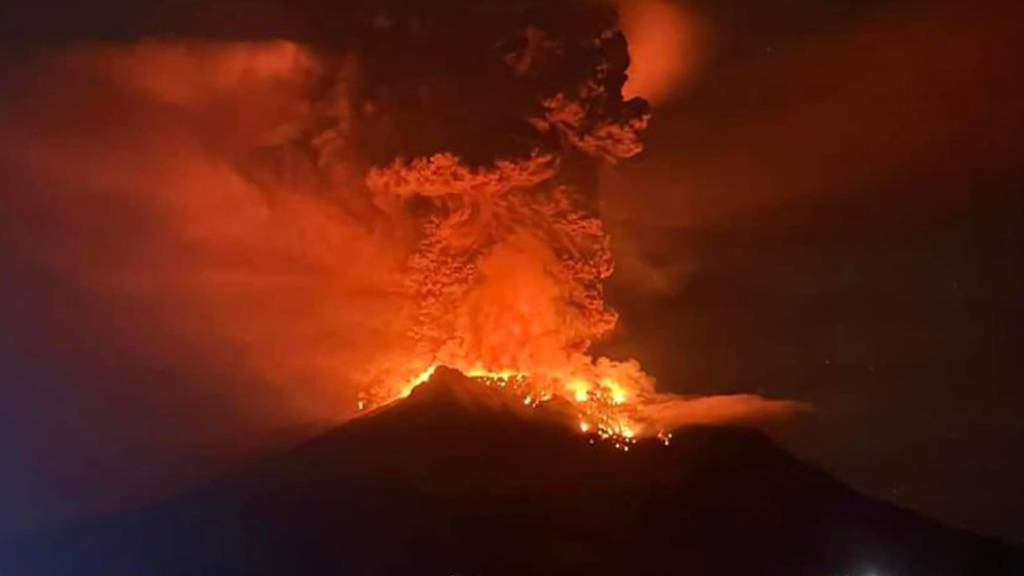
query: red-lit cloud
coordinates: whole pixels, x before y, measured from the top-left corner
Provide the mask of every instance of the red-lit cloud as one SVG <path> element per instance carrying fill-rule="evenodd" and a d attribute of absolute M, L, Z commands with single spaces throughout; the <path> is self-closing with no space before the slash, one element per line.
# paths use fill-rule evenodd
<path fill-rule="evenodd" d="M 619 0 L 619 10 L 623 31 L 628 39 L 631 61 L 628 81 L 623 89 L 625 98 L 642 97 L 656 106 L 672 97 L 685 86 L 700 64 L 705 48 L 705 33 L 696 15 L 683 4 L 674 0 Z"/>
<path fill-rule="evenodd" d="M 29 256 L 100 300 L 136 302 L 144 314 L 136 319 L 146 337 L 124 344 L 138 353 L 186 364 L 201 356 L 223 365 L 228 357 L 233 375 L 223 386 L 230 387 L 241 372 L 264 386 L 230 391 L 240 404 L 282 420 L 328 421 L 346 415 L 354 404 L 356 382 L 372 376 L 376 357 L 385 358 L 402 329 L 394 314 L 397 254 L 402 244 L 354 219 L 337 199 L 337 191 L 293 146 L 296 134 L 311 130 L 321 111 L 313 109 L 318 63 L 306 49 L 288 42 L 144 42 L 129 46 L 78 49 L 51 59 L 30 72 L 38 75 L 35 90 L 7 103 L 13 113 L 0 141 L 10 167 L 25 188 L 6 192 L 14 215 L 41 214 L 39 226 L 19 232 L 19 245 Z M 89 337 L 99 341 L 118 336 L 99 333 Z M 44 110 L 35 106 L 42 94 L 48 99 Z"/>
<path fill-rule="evenodd" d="M 945 181 L 963 177 L 968 165 L 972 174 L 1008 169 L 1014 157 L 1009 134 L 1020 127 L 1021 84 L 1006 67 L 1002 56 L 1015 50 L 1017 18 L 1005 17 L 998 1 L 975 5 L 947 2 L 864 9 L 861 19 L 845 23 L 842 31 L 808 35 L 799 42 L 758 46 L 720 70 L 707 69 L 709 82 L 692 86 L 685 101 L 658 109 L 648 135 L 648 152 L 639 160 L 606 175 L 606 217 L 663 225 L 705 226 L 726 224 L 734 216 L 761 212 L 794 200 L 852 193 L 922 174 L 946 174 Z M 636 190 L 644 190 L 645 202 L 636 202 Z"/>

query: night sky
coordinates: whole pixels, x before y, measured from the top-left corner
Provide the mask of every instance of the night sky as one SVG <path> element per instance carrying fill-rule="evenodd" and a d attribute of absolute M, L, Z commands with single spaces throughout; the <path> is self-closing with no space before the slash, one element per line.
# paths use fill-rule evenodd
<path fill-rule="evenodd" d="M 655 105 L 645 153 L 602 175 L 602 215 L 610 226 L 620 264 L 608 297 L 622 315 L 620 331 L 601 349 L 638 358 L 665 390 L 692 393 L 747 392 L 810 402 L 817 411 L 772 431 L 797 454 L 822 465 L 856 488 L 976 531 L 1024 541 L 1024 458 L 1024 367 L 1021 360 L 1024 280 L 1024 182 L 1019 159 L 1024 136 L 1024 84 L 1016 71 L 1024 13 L 1009 1 L 857 2 L 794 0 L 775 2 L 696 0 L 682 4 L 696 35 L 683 79 Z M 146 227 L 124 206 L 96 205 L 89 209 L 113 216 L 116 226 L 100 229 L 79 221 L 73 207 L 41 214 L 21 197 L 46 198 L 47 193 L 0 158 L 0 171 L 7 174 L 0 204 L 0 394 L 0 447 L 6 456 L 0 471 L 0 531 L 62 523 L 76 515 L 142 501 L 176 490 L 265 450 L 303 438 L 309 430 L 260 421 L 269 397 L 240 405 L 234 396 L 253 380 L 229 362 L 176 348 L 173 335 L 154 335 L 146 326 L 153 303 L 105 299 L 34 260 L 29 239 L 46 226 L 70 226 L 94 252 L 130 252 L 132 234 Z M 249 37 L 302 34 L 301 8 L 288 20 L 264 3 L 251 2 L 250 22 L 230 21 L 216 5 L 198 31 L 183 17 L 195 3 L 163 2 L 152 9 L 103 0 L 87 4 L 7 2 L 0 11 L 4 63 L 22 63 L 60 45 L 179 32 Z M 2 102 L 36 79 L 14 75 L 0 87 Z"/>
<path fill-rule="evenodd" d="M 703 390 L 752 390 L 809 400 L 819 409 L 817 420 L 785 436 L 791 447 L 859 487 L 958 525 L 1019 539 L 1024 532 L 1023 466 L 1017 452 L 1024 436 L 1021 346 L 1022 230 L 1024 207 L 1019 159 L 1024 88 L 1008 57 L 1018 49 L 1020 9 L 997 3 L 865 3 L 789 2 L 758 6 L 708 2 L 698 4 L 716 34 L 718 51 L 692 81 L 691 89 L 658 112 L 647 154 L 626 170 L 620 195 L 639 195 L 649 187 L 672 190 L 645 203 L 621 203 L 642 210 L 622 225 L 643 239 L 636 246 L 673 278 L 672 293 L 648 300 L 621 293 L 629 351 L 645 361 L 657 375 Z"/>

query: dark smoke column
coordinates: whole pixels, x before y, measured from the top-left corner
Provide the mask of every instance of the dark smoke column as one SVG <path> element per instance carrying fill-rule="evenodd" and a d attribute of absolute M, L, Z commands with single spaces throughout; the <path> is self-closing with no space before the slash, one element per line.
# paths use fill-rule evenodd
<path fill-rule="evenodd" d="M 413 246 L 404 283 L 412 299 L 412 335 L 424 359 L 462 366 L 553 373 L 579 363 L 590 344 L 613 328 L 617 317 L 604 303 L 602 283 L 613 271 L 609 241 L 596 210 L 596 175 L 599 164 L 629 157 L 643 149 L 638 136 L 647 123 L 647 106 L 642 100 L 623 101 L 621 93 L 629 60 L 615 10 L 588 2 L 460 2 L 359 9 L 365 27 L 360 54 L 349 136 L 368 163 L 367 185 L 375 207 L 388 218 L 408 224 Z"/>

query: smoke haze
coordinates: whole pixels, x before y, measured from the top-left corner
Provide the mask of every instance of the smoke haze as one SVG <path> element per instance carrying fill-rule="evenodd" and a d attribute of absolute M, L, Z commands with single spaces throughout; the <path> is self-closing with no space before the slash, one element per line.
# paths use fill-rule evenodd
<path fill-rule="evenodd" d="M 346 19 L 306 29 L 307 41 L 188 37 L 81 43 L 12 54 L 2 64 L 18 90 L 3 94 L 4 123 L 0 138 L 6 186 L 3 241 L 14 279 L 10 304 L 33 333 L 13 338 L 9 349 L 22 372 L 9 421 L 13 430 L 31 430 L 32 442 L 13 445 L 26 465 L 13 480 L 72 495 L 101 489 L 124 500 L 174 485 L 205 465 L 294 438 L 350 417 L 365 391 L 389 398 L 424 367 L 439 363 L 570 377 L 580 372 L 611 376 L 652 395 L 652 380 L 633 362 L 596 361 L 586 354 L 592 343 L 610 334 L 618 317 L 603 301 L 603 283 L 613 272 L 611 245 L 597 212 L 597 167 L 637 155 L 648 117 L 644 101 L 621 99 L 629 55 L 613 9 L 595 3 L 540 3 L 507 6 L 499 3 L 453 3 L 450 10 L 354 3 Z M 664 398 L 641 420 L 675 422 L 670 407 L 687 401 Z M 738 398 L 729 420 L 762 411 L 759 398 Z M 49 460 L 29 456 L 41 450 L 76 456 Z"/>
<path fill-rule="evenodd" d="M 5 177 L 0 218 L 0 260 L 5 270 L 3 348 L 12 400 L 0 407 L 5 447 L 15 463 L 1 516 L 13 527 L 94 506 L 97 492 L 128 499 L 150 497 L 258 449 L 299 438 L 350 415 L 364 386 L 394 387 L 431 360 L 472 359 L 519 367 L 594 366 L 587 347 L 612 333 L 617 316 L 603 296 L 603 282 L 613 278 L 622 300 L 640 309 L 650 296 L 689 298 L 686 281 L 710 269 L 751 290 L 771 282 L 795 286 L 803 309 L 806 279 L 720 254 L 701 254 L 705 237 L 680 244 L 650 231 L 656 226 L 702 231 L 755 220 L 795 201 L 836 197 L 932 173 L 961 178 L 960 166 L 983 165 L 991 175 L 1011 170 L 1014 107 L 996 105 L 1020 94 L 993 54 L 1010 45 L 1014 22 L 950 3 L 868 12 L 837 34 L 817 35 L 788 46 L 753 37 L 755 56 L 736 57 L 700 2 L 629 2 L 624 27 L 642 34 L 628 53 L 656 55 L 664 67 L 632 67 L 626 95 L 647 97 L 656 105 L 646 137 L 647 107 L 619 96 L 626 79 L 627 49 L 607 2 L 445 2 L 349 2 L 338 8 L 317 3 L 221 2 L 201 8 L 120 6 L 97 21 L 99 10 L 53 19 L 28 7 L 3 22 L 48 22 L 43 46 L 5 52 L 0 100 L 0 166 Z M 716 393 L 718 384 L 702 370 L 730 348 L 653 329 L 645 338 L 633 332 L 612 358 L 640 357 L 665 391 Z M 715 422 L 791 413 L 801 406 L 742 396 L 650 405 L 648 417 L 659 422 Z M 731 325 L 763 326 L 731 303 L 708 331 L 711 343 Z M 755 372 L 792 352 L 785 348 L 765 363 L 740 352 L 719 361 L 731 370 Z M 756 18 L 791 22 L 786 10 L 763 8 Z M 683 46 L 665 42 L 688 25 L 696 32 Z M 650 386 L 637 363 L 614 367 Z M 927 207 L 954 213 L 965 197 Z M 778 351 L 758 333 L 750 350 Z M 749 379 L 720 389 L 755 390 Z M 655 313 L 678 328 L 683 315 Z M 25 30 L 10 30 L 3 39 L 13 43 Z M 57 503 L 52 494 L 83 495 Z M 736 252 L 760 254 L 760 244 Z"/>

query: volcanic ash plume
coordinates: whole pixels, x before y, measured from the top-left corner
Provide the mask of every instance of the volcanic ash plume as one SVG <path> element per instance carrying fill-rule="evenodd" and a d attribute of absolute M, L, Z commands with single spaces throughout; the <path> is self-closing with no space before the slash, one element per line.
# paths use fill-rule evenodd
<path fill-rule="evenodd" d="M 638 132 L 646 122 L 644 107 L 638 100 L 627 105 L 616 96 L 623 72 L 599 65 L 584 83 L 544 98 L 539 93 L 533 117 L 523 117 L 535 130 L 527 156 L 499 158 L 475 167 L 449 151 L 371 169 L 366 181 L 378 205 L 387 210 L 414 211 L 419 241 L 409 261 L 406 283 L 415 303 L 414 337 L 420 349 L 440 362 L 462 367 L 477 365 L 492 370 L 547 374 L 561 368 L 615 326 L 616 317 L 604 304 L 601 282 L 613 272 L 610 242 L 594 209 L 592 163 L 585 155 L 612 161 L 639 152 Z M 600 53 L 608 49 L 609 39 L 595 38 L 593 48 Z M 531 72 L 511 65 L 510 72 Z"/>
<path fill-rule="evenodd" d="M 263 410 L 277 411 L 286 397 L 305 419 L 322 420 L 360 402 L 365 408 L 399 398 L 443 364 L 519 395 L 526 405 L 560 399 L 573 405 L 575 426 L 624 439 L 687 423 L 771 414 L 791 407 L 743 397 L 700 403 L 659 395 L 636 362 L 593 358 L 587 350 L 616 326 L 616 313 L 605 304 L 602 284 L 613 272 L 611 245 L 597 210 L 597 169 L 639 154 L 648 115 L 645 101 L 621 97 L 630 62 L 615 12 L 603 4 L 576 1 L 476 2 L 449 0 L 443 3 L 358 2 L 302 39 L 262 41 L 152 40 L 69 49 L 19 66 L 25 93 L 6 103 L 11 118 L 0 142 L 9 172 L 20 185 L 7 191 L 12 206 L 26 215 L 53 218 L 52 224 L 19 231 L 19 247 L 73 284 L 145 313 L 130 315 L 147 328 L 125 335 L 124 351 L 164 357 L 193 346 L 217 375 L 243 370 L 230 380 L 268 388 L 262 396 L 253 388 L 222 396 L 265 399 Z M 32 94 L 47 94 L 48 108 L 40 111 Z M 71 226 L 59 219 L 63 212 L 77 215 Z M 111 242 L 105 233 L 132 240 Z"/>
<path fill-rule="evenodd" d="M 596 363 L 585 354 L 592 343 L 614 329 L 616 317 L 603 301 L 602 282 L 614 272 L 609 240 L 595 209 L 596 168 L 599 162 L 614 162 L 641 152 L 639 134 L 647 122 L 646 104 L 639 100 L 624 102 L 621 96 L 627 62 L 625 41 L 610 19 L 583 26 L 552 31 L 531 26 L 510 30 L 494 44 L 495 85 L 519 96 L 485 113 L 484 124 L 508 126 L 509 131 L 474 135 L 499 154 L 467 161 L 457 150 L 445 150 L 422 156 L 401 157 L 370 169 L 365 181 L 377 207 L 396 218 L 410 218 L 415 229 L 415 246 L 408 260 L 404 284 L 411 298 L 412 337 L 418 351 L 418 372 L 443 363 L 469 373 L 514 375 L 529 382 L 533 399 L 569 392 L 570 381 L 577 387 L 602 382 L 598 372 L 614 371 L 627 378 L 618 387 L 647 387 L 647 378 L 632 364 Z M 394 394 L 393 386 L 384 386 L 383 398 Z"/>
<path fill-rule="evenodd" d="M 407 393 L 438 365 L 452 366 L 494 385 L 514 388 L 527 405 L 561 397 L 576 406 L 580 428 L 625 442 L 642 433 L 657 434 L 684 422 L 741 418 L 770 407 L 769 412 L 791 409 L 744 396 L 697 404 L 656 394 L 651 380 L 634 361 L 621 362 L 588 356 L 589 346 L 612 331 L 618 318 L 603 300 L 603 282 L 614 272 L 610 242 L 596 209 L 596 173 L 602 163 L 615 163 L 642 152 L 641 134 L 649 119 L 645 101 L 622 99 L 629 58 L 613 14 L 588 7 L 602 17 L 572 19 L 573 24 L 552 29 L 533 26 L 500 30 L 491 55 L 492 93 L 517 95 L 507 100 L 492 97 L 497 107 L 469 106 L 483 112 L 482 125 L 506 127 L 456 142 L 474 155 L 471 161 L 452 148 L 408 157 L 403 155 L 371 168 L 365 181 L 377 207 L 396 218 L 407 217 L 414 223 L 416 244 L 408 260 L 404 285 L 411 298 L 412 337 L 417 347 L 417 374 L 397 389 L 392 382 L 375 399 Z M 472 147 L 482 141 L 481 149 L 499 151 L 487 157 Z"/>

